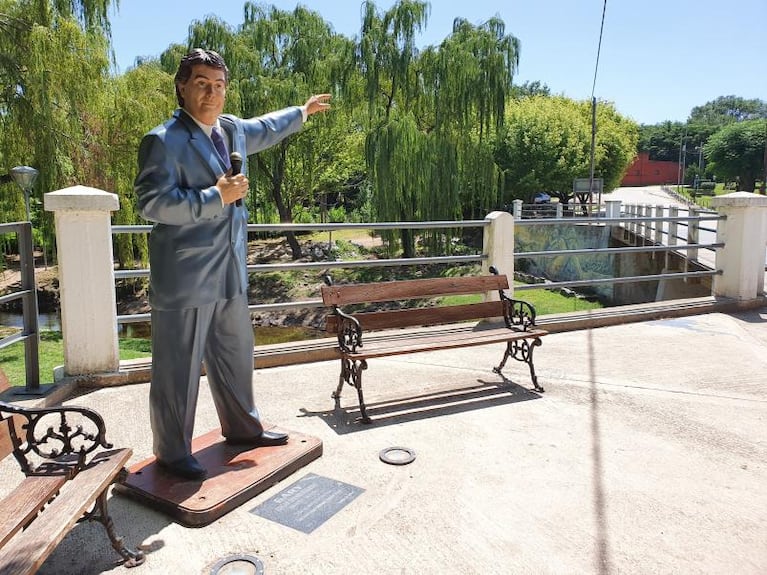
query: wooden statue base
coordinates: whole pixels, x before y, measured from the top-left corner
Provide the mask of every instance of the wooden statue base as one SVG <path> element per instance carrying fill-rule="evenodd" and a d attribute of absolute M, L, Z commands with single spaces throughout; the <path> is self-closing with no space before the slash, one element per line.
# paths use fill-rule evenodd
<path fill-rule="evenodd" d="M 168 474 L 157 465 L 154 456 L 131 467 L 125 481 L 115 485 L 114 491 L 148 505 L 165 513 L 187 527 L 197 527 L 207 525 L 290 475 L 322 455 L 322 441 L 318 438 L 291 431 L 286 445 L 252 448 L 227 445 L 218 429 L 192 440 L 192 453 L 208 471 L 207 479 L 199 481 L 187 480 Z"/>

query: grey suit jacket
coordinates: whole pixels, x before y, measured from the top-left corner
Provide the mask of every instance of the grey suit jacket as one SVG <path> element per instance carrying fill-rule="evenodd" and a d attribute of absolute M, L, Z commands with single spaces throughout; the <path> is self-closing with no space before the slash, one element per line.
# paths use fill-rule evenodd
<path fill-rule="evenodd" d="M 215 183 L 225 170 L 211 140 L 184 110 L 176 110 L 173 117 L 144 136 L 139 149 L 139 171 L 134 184 L 140 212 L 145 219 L 155 222 L 149 238 L 150 272 L 149 302 L 153 309 L 168 310 L 191 308 L 234 297 L 247 291 L 246 250 L 248 213 L 245 206 L 223 205 Z M 230 151 L 236 151 L 245 157 L 267 148 L 301 129 L 303 121 L 301 107 L 291 107 L 252 119 L 242 119 L 228 115 L 220 116 L 220 123 L 230 139 Z M 247 173 L 247 162 L 243 162 L 243 173 Z"/>

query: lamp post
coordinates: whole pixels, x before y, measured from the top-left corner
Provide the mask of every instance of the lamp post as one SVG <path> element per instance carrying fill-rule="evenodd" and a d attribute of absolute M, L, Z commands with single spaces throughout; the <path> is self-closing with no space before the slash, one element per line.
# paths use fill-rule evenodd
<path fill-rule="evenodd" d="M 27 221 L 31 222 L 30 211 L 30 196 L 35 182 L 39 174 L 38 170 L 28 166 L 18 166 L 11 169 L 10 173 L 14 181 L 23 191 L 25 198 L 26 215 Z"/>
<path fill-rule="evenodd" d="M 25 197 L 26 219 L 31 225 L 30 204 L 30 198 L 34 184 L 39 174 L 38 170 L 28 166 L 18 166 L 11 169 L 10 173 L 13 179 L 22 190 Z M 44 242 L 42 246 L 44 265 L 47 270 L 47 258 Z"/>
<path fill-rule="evenodd" d="M 11 169 L 10 173 L 13 179 L 22 190 L 25 197 L 26 217 L 29 224 L 29 229 L 24 229 L 20 235 L 20 246 L 19 253 L 21 261 L 22 277 L 22 287 L 28 291 L 23 304 L 26 384 L 25 389 L 16 393 L 36 395 L 45 394 L 39 382 L 39 344 L 37 295 L 34 260 L 34 250 L 30 209 L 30 196 L 38 174 L 37 170 L 28 166 L 18 166 Z M 30 254 L 24 254 L 28 250 L 32 250 Z M 28 238 L 24 238 L 28 232 Z"/>

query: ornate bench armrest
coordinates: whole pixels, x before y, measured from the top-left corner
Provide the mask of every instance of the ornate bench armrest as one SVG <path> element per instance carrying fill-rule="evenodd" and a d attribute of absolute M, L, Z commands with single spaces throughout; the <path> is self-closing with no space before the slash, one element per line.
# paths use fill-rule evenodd
<path fill-rule="evenodd" d="M 362 338 L 362 328 L 358 320 L 354 317 L 343 312 L 338 306 L 334 306 L 334 312 L 338 317 L 337 337 L 340 349 L 346 353 L 353 353 L 359 348 L 363 347 Z"/>
<path fill-rule="evenodd" d="M 57 471 L 74 475 L 86 466 L 86 456 L 100 447 L 111 448 L 112 444 L 106 441 L 106 433 L 104 420 L 98 413 L 88 408 L 71 406 L 67 407 L 27 408 L 0 401 L 0 418 L 5 419 L 11 416 L 16 416 L 9 427 L 14 455 L 25 474 L 32 475 Z M 19 417 L 27 420 L 19 425 Z"/>
<path fill-rule="evenodd" d="M 503 303 L 504 317 L 506 326 L 511 329 L 516 330 L 528 331 L 535 326 L 536 311 L 533 305 L 523 300 L 519 300 L 510 298 L 501 292 L 501 299 Z"/>

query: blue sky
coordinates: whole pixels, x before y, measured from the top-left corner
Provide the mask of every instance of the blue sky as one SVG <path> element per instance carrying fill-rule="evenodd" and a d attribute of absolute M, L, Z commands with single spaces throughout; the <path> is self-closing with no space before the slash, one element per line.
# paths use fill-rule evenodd
<path fill-rule="evenodd" d="M 641 123 L 653 124 L 667 120 L 685 121 L 693 107 L 727 94 L 767 100 L 767 37 L 763 26 L 767 19 L 767 0 L 702 1 L 698 0 L 608 0 L 594 96 L 614 103 L 619 112 Z M 455 17 L 463 17 L 476 25 L 498 14 L 506 24 L 506 31 L 520 39 L 520 64 L 515 83 L 539 80 L 554 92 L 576 99 L 591 99 L 604 0 L 432 0 L 429 21 L 418 42 L 422 46 L 440 43 L 449 34 Z M 184 43 L 190 22 L 214 15 L 235 27 L 242 22 L 243 0 L 187 0 L 180 2 L 165 0 L 122 0 L 119 10 L 112 14 L 113 40 L 119 72 L 132 66 L 137 56 L 158 56 L 170 43 Z M 337 33 L 352 37 L 360 33 L 360 0 L 277 0 L 268 3 L 289 11 L 299 3 L 321 14 Z M 381 11 L 390 7 L 394 1 L 380 0 L 375 3 Z"/>

